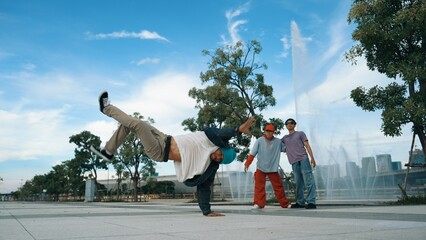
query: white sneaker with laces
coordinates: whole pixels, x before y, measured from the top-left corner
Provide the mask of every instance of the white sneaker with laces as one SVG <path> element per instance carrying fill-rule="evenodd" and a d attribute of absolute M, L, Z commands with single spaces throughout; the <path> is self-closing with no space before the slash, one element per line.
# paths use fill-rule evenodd
<path fill-rule="evenodd" d="M 255 204 L 250 208 L 253 210 L 257 210 L 262 208 L 258 205 L 256 204 Z"/>

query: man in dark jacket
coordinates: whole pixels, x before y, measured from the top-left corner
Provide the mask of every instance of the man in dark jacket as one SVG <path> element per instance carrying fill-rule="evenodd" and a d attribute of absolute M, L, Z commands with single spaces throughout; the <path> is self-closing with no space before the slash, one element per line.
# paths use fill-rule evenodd
<path fill-rule="evenodd" d="M 146 122 L 128 115 L 116 107 L 109 103 L 108 92 L 103 92 L 99 98 L 100 111 L 106 115 L 115 119 L 121 124 L 110 139 L 103 148 L 97 148 L 92 146 L 91 150 L 106 161 L 111 161 L 118 147 L 122 144 L 129 133 L 132 132 L 139 138 L 144 148 L 147 155 L 152 159 L 158 162 L 166 162 L 173 159 L 178 181 L 182 182 L 188 186 L 197 186 L 198 202 L 200 208 L 205 216 L 224 216 L 223 214 L 212 212 L 210 206 L 210 187 L 213 183 L 215 174 L 219 168 L 219 164 L 229 164 L 236 158 L 236 152 L 229 145 L 228 141 L 233 137 L 243 133 L 251 135 L 250 128 L 254 122 L 254 117 L 250 118 L 240 126 L 235 128 L 225 128 L 221 129 L 213 128 L 209 128 L 205 130 L 176 136 L 170 136 L 163 133 Z"/>

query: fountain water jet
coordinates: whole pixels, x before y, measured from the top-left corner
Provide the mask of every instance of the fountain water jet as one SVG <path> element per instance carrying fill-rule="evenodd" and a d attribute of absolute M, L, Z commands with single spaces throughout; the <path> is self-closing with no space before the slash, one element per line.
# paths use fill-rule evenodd
<path fill-rule="evenodd" d="M 350 123 L 345 121 L 345 114 L 339 115 L 334 114 L 329 116 L 328 111 L 337 100 L 330 99 L 331 105 L 320 99 L 332 96 L 329 92 L 334 91 L 333 85 L 325 85 L 329 88 L 320 86 L 324 81 L 323 77 L 315 70 L 321 68 L 321 61 L 315 61 L 315 65 L 310 59 L 304 39 L 296 23 L 294 20 L 291 24 L 292 59 L 293 67 L 293 79 L 295 102 L 295 117 L 299 124 L 297 130 L 301 130 L 306 133 L 314 152 L 318 167 L 314 175 L 316 179 L 318 194 L 318 199 L 325 199 L 329 200 L 338 199 L 354 199 L 358 200 L 376 198 L 395 199 L 397 195 L 393 191 L 379 195 L 377 194 L 377 190 L 386 186 L 397 186 L 391 182 L 395 181 L 395 177 L 383 177 L 384 182 L 378 185 L 376 179 L 378 175 L 377 173 L 362 176 L 362 170 L 356 163 L 361 160 L 362 153 L 361 149 L 362 143 L 358 136 L 358 132 L 350 133 Z M 320 95 L 322 90 L 326 90 L 328 96 Z M 347 173 L 341 175 L 341 171 Z M 320 102 L 324 102 L 322 106 Z M 342 112 L 346 109 L 342 108 Z"/>

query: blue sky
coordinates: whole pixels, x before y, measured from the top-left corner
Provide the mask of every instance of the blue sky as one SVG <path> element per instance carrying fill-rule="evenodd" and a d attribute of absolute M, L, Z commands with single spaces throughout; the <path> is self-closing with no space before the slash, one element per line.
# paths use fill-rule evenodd
<path fill-rule="evenodd" d="M 184 133 L 181 123 L 186 118 L 196 116 L 195 101 L 188 97 L 189 88 L 200 86 L 199 73 L 207 70 L 209 58 L 201 54 L 202 49 L 212 50 L 237 41 L 258 40 L 264 48 L 257 60 L 268 65 L 268 69 L 263 71 L 266 83 L 273 86 L 277 104 L 263 112 L 266 117 L 295 118 L 298 122 L 297 129 L 307 133 L 319 165 L 355 161 L 359 165 L 361 157 L 385 153 L 391 154 L 394 161 L 407 162 L 411 136 L 408 126 L 404 129 L 405 135 L 397 138 L 384 137 L 380 130 L 380 113 L 363 112 L 349 98 L 350 90 L 358 86 L 386 85 L 390 79 L 369 70 L 361 58 L 357 66 L 352 66 L 344 60 L 343 55 L 354 43 L 350 38 L 354 26 L 347 24 L 347 14 L 352 4 L 349 0 L 307 0 L 295 1 L 273 0 L 229 1 L 222 0 L 148 1 L 26 0 L 0 1 L 0 134 L 0 193 L 13 191 L 35 175 L 48 173 L 54 165 L 73 158 L 74 145 L 68 142 L 70 136 L 88 130 L 106 141 L 117 126 L 115 121 L 99 113 L 97 98 L 102 89 L 110 92 L 111 102 L 130 114 L 136 111 L 155 120 L 155 126 L 164 132 L 175 135 Z M 157 164 L 157 171 L 162 175 L 174 174 L 173 163 Z M 242 163 L 234 162 L 224 170 L 243 170 Z M 284 155 L 281 161 L 286 172 L 291 170 Z M 111 166 L 109 176 L 114 173 Z M 100 176 L 107 178 L 104 171 Z"/>

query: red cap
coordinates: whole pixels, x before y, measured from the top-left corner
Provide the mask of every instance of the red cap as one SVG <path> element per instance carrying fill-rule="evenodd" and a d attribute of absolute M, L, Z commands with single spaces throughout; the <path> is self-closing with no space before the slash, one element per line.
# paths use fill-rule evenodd
<path fill-rule="evenodd" d="M 271 131 L 275 131 L 275 129 L 274 125 L 270 124 L 269 124 L 265 126 L 264 130 L 267 131 L 267 130 Z"/>

